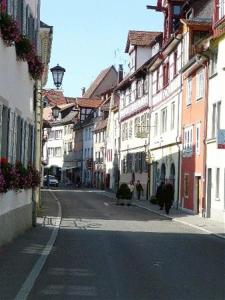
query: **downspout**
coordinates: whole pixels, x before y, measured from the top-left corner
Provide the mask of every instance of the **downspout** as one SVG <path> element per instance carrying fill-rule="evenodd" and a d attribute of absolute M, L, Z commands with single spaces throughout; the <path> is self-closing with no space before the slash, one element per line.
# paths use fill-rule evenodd
<path fill-rule="evenodd" d="M 207 165 L 207 145 L 206 141 L 207 137 L 208 117 L 208 108 L 209 84 L 209 60 L 207 60 L 205 66 L 206 70 L 205 72 L 206 76 L 205 95 L 205 107 L 204 126 L 204 136 L 203 141 L 204 145 L 203 158 L 204 169 L 203 172 L 203 188 L 202 207 L 202 213 L 203 217 L 207 217 L 207 213 L 206 200 L 206 183 Z"/>

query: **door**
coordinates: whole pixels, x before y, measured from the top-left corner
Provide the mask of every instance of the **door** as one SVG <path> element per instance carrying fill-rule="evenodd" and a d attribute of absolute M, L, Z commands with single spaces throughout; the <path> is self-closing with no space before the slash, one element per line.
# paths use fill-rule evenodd
<path fill-rule="evenodd" d="M 199 210 L 200 198 L 200 183 L 201 177 L 199 176 L 195 176 L 195 186 L 194 201 L 194 209 L 195 213 L 199 214 Z"/>
<path fill-rule="evenodd" d="M 208 173 L 207 178 L 208 176 L 207 187 L 207 202 L 206 213 L 207 213 L 206 217 L 209 218 L 210 218 L 211 214 L 211 198 L 212 182 L 212 169 L 210 168 L 208 168 Z"/>

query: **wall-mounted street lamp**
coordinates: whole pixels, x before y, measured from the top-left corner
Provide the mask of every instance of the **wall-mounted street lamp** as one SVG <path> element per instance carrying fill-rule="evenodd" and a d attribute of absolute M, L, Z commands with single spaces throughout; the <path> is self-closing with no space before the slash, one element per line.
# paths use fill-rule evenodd
<path fill-rule="evenodd" d="M 52 73 L 54 85 L 59 89 L 62 84 L 62 82 L 64 74 L 66 71 L 63 67 L 59 66 L 59 64 L 56 64 L 58 65 L 54 67 L 49 70 L 52 72 Z"/>
<path fill-rule="evenodd" d="M 60 109 L 56 104 L 53 108 L 52 106 L 52 113 L 53 117 L 55 120 L 58 119 L 59 115 Z"/>

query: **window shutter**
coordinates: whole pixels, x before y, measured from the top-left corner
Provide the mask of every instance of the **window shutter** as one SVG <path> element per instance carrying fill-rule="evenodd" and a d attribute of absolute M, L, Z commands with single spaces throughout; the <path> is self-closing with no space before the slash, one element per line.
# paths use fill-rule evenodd
<path fill-rule="evenodd" d="M 24 166 L 27 167 L 28 161 L 28 147 L 29 131 L 29 124 L 26 122 L 24 122 L 24 128 L 25 132 L 24 134 L 25 136 L 24 143 L 25 141 L 24 146 Z"/>
<path fill-rule="evenodd" d="M 2 157 L 8 158 L 8 139 L 9 121 L 9 109 L 5 106 L 3 106 L 2 117 L 2 142 L 1 153 Z"/>
<path fill-rule="evenodd" d="M 7 0 L 7 12 L 9 15 L 13 15 L 13 0 Z"/>
<path fill-rule="evenodd" d="M 16 162 L 16 158 L 17 142 L 17 116 L 15 112 L 14 114 L 14 123 L 13 138 L 13 147 L 12 158 L 12 162 L 14 163 Z"/>
<path fill-rule="evenodd" d="M 21 145 L 21 161 L 23 164 L 24 160 L 24 149 L 25 151 L 24 147 L 25 135 L 24 125 L 25 127 L 25 123 L 22 119 L 21 122 L 21 142 L 22 140 Z"/>
<path fill-rule="evenodd" d="M 2 139 L 2 118 L 3 106 L 4 105 L 0 104 L 0 153 L 1 153 Z"/>
<path fill-rule="evenodd" d="M 22 0 L 22 31 L 23 35 L 26 35 L 27 31 L 27 8 L 25 0 Z"/>
<path fill-rule="evenodd" d="M 17 9 L 16 20 L 17 18 L 18 25 L 20 29 L 20 32 L 23 33 L 23 0 L 18 0 Z"/>
<path fill-rule="evenodd" d="M 14 144 L 13 146 L 14 129 L 14 112 L 9 112 L 9 127 L 8 144 L 8 159 L 9 163 L 12 163 L 13 161 L 13 148 Z"/>

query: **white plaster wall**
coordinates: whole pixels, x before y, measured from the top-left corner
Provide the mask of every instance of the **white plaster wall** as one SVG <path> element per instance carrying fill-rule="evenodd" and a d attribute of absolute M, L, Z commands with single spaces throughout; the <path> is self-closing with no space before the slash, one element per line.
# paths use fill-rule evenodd
<path fill-rule="evenodd" d="M 151 54 L 152 52 L 150 47 L 137 47 L 136 65 L 136 69 L 140 68 L 149 58 L 150 60 Z"/>
<path fill-rule="evenodd" d="M 63 126 L 55 126 L 51 128 L 52 131 L 61 130 L 62 130 L 62 139 L 52 139 L 48 140 L 47 144 L 47 148 L 51 148 L 51 147 L 55 148 L 57 147 L 61 147 L 61 156 L 57 157 L 54 156 L 54 157 L 48 155 L 48 167 L 55 166 L 62 168 L 64 159 L 63 158 L 64 152 L 63 145 L 64 147 L 63 140 Z"/>
<path fill-rule="evenodd" d="M 19 192 L 16 192 L 11 190 L 6 193 L 0 194 L 0 216 L 1 216 L 11 211 L 29 204 L 31 204 L 32 200 L 32 190 L 30 189 L 28 190 L 23 190 Z"/>
<path fill-rule="evenodd" d="M 6 101 L 6 105 L 8 103 L 9 107 L 14 110 L 17 109 L 20 111 L 22 117 L 25 119 L 34 120 L 33 111 L 33 86 L 34 82 L 31 78 L 28 71 L 28 66 L 26 62 L 17 61 L 16 58 L 15 47 L 6 47 L 0 37 L 0 51 L 1 55 L 0 64 L 0 101 Z"/>
<path fill-rule="evenodd" d="M 225 129 L 225 91 L 222 87 L 224 86 L 225 78 L 225 73 L 224 69 L 225 65 L 224 57 L 225 49 L 225 38 L 219 42 L 218 49 L 217 75 L 213 77 L 209 80 L 209 87 L 208 110 L 208 121 L 207 144 L 207 169 L 210 168 L 212 169 L 212 178 L 211 201 L 211 218 L 214 220 L 220 221 L 225 223 L 225 149 L 217 149 L 217 144 L 215 139 L 212 139 L 212 107 L 215 102 L 221 101 L 221 115 L 220 119 L 221 129 Z M 216 169 L 220 167 L 220 182 L 219 199 L 216 198 Z"/>

